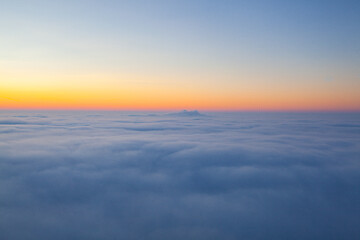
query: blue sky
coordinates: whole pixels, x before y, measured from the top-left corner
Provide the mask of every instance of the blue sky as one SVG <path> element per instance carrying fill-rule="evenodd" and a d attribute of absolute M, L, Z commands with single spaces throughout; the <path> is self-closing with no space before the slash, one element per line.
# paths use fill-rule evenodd
<path fill-rule="evenodd" d="M 355 1 L 173 1 L 2 1 L 0 17 L 1 68 L 6 69 L 2 88 L 19 90 L 19 86 L 33 85 L 44 91 L 54 91 L 66 85 L 65 89 L 76 91 L 79 87 L 86 92 L 86 76 L 97 78 L 89 84 L 101 89 L 104 85 L 112 85 L 120 91 L 123 86 L 133 88 L 136 96 L 140 96 L 142 89 L 149 87 L 148 96 L 153 92 L 179 92 L 177 107 L 181 107 L 181 96 L 188 95 L 194 100 L 202 94 L 201 101 L 211 103 L 211 98 L 216 98 L 226 109 L 233 98 L 234 108 L 247 105 L 245 101 L 272 102 L 273 106 L 279 105 L 273 96 L 283 96 L 282 102 L 289 101 L 296 108 L 309 108 L 309 103 L 301 102 L 300 98 L 308 98 L 322 109 L 327 109 L 326 102 L 331 102 L 329 108 L 357 109 L 360 101 L 354 89 L 359 89 L 360 63 L 360 4 Z M 329 77 L 335 79 L 333 84 L 324 84 Z M 60 80 L 49 80 L 49 76 L 54 76 Z M 238 99 L 238 95 L 246 95 L 246 99 Z M 308 95 L 300 93 L 312 89 Z M 269 95 L 265 100 L 260 96 Z"/>

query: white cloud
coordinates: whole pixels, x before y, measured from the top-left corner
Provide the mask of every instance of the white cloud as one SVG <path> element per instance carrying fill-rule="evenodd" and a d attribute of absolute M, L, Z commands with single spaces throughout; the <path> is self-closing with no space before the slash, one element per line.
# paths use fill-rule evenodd
<path fill-rule="evenodd" d="M 89 112 L 1 112 L 0 117 L 0 166 L 0 239 L 271 239 L 352 239 L 360 234 L 358 227 L 360 223 L 360 162 L 360 118 L 358 114 L 305 114 L 213 113 L 190 115 L 186 117 L 161 113 Z"/>

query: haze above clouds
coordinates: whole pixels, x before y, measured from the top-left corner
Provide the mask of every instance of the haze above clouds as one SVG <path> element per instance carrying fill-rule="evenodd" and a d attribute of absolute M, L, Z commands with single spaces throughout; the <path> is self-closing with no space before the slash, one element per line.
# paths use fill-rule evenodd
<path fill-rule="evenodd" d="M 0 239 L 223 239 L 360 239 L 360 115 L 356 113 L 211 113 L 186 112 L 174 113 L 124 112 L 61 112 L 1 111 L 0 119 Z"/>

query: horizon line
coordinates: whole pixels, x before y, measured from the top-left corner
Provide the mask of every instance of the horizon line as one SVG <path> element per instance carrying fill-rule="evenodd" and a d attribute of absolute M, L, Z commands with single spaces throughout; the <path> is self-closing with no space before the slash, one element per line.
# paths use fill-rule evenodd
<path fill-rule="evenodd" d="M 360 113 L 360 109 L 223 109 L 219 108 L 217 109 L 185 108 L 71 108 L 67 107 L 55 108 L 33 107 L 29 108 L 8 108 L 0 107 L 0 111 L 90 111 L 113 112 L 147 112 L 167 112 L 171 111 L 174 112 L 184 111 L 184 110 L 188 111 L 211 112 L 260 112 L 277 113 L 275 112 L 282 113 L 280 112 L 287 113 Z"/>

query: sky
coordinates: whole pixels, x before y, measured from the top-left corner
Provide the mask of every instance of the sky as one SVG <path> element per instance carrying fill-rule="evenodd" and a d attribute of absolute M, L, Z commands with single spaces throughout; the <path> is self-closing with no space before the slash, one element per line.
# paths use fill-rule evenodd
<path fill-rule="evenodd" d="M 360 111 L 360 2 L 356 1 L 311 0 L 297 1 L 274 0 L 244 1 L 226 0 L 222 1 L 156 0 L 152 1 L 138 0 L 131 1 L 57 0 L 50 1 L 34 0 L 28 1 L 14 0 L 10 1 L 0 0 L 0 109 L 84 109 L 161 110 L 176 109 L 231 110 Z"/>
<path fill-rule="evenodd" d="M 315 240 L 360 239 L 360 113 L 320 113 L 200 112 L 69 111 L 12 111 L 0 111 L 0 239 L 25 240 L 51 239 L 55 240 L 104 239 L 136 240 L 140 239 L 159 240 L 165 239 L 216 240 L 222 239 L 235 240 L 241 239 L 256 240 L 274 239 Z"/>

